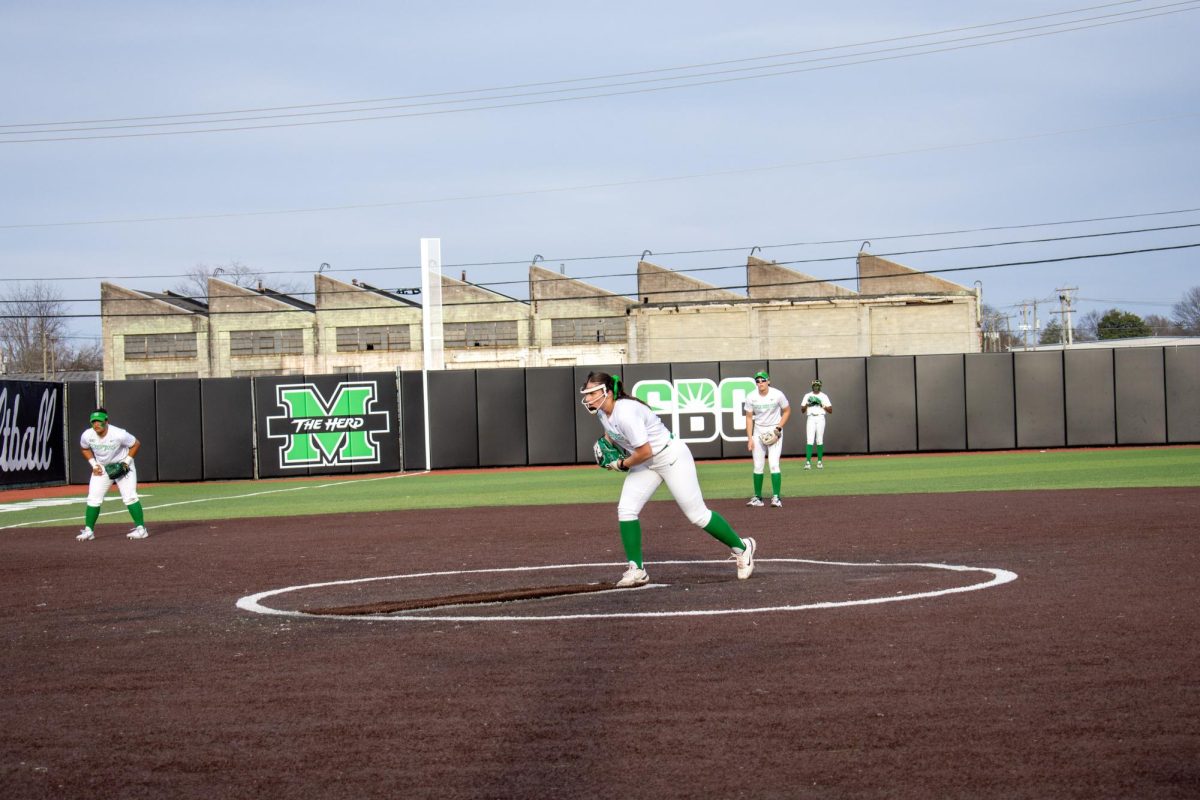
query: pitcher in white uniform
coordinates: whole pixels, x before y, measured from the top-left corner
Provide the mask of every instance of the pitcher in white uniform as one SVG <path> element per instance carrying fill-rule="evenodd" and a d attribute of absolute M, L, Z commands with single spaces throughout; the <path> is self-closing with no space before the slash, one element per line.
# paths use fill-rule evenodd
<path fill-rule="evenodd" d="M 649 579 L 644 565 L 639 514 L 660 484 L 665 483 L 679 507 L 690 521 L 730 548 L 737 563 L 738 579 L 748 579 L 753 572 L 756 543 L 753 538 L 739 536 L 720 514 L 707 508 L 703 498 L 693 457 L 687 445 L 674 437 L 648 405 L 626 393 L 618 377 L 602 372 L 591 372 L 580 391 L 584 407 L 599 418 L 607 440 L 617 446 L 624 456 L 607 464 L 608 469 L 627 473 L 618 505 L 618 523 L 628 566 L 617 586 L 628 587 L 646 584 Z"/>

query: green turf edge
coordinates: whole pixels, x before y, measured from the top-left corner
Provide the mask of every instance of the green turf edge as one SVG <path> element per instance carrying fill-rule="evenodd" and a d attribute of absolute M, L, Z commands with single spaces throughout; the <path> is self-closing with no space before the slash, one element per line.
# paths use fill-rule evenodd
<path fill-rule="evenodd" d="M 353 479 L 339 477 L 209 483 L 162 483 L 141 487 L 149 527 L 156 521 L 293 516 L 438 508 L 525 506 L 616 502 L 620 491 L 621 476 L 591 467 L 570 467 L 535 469 L 494 469 L 384 475 Z M 921 455 L 827 457 L 824 470 L 804 471 L 802 458 L 783 460 L 783 496 L 794 499 L 806 497 L 950 492 L 1128 488 L 1200 486 L 1200 446 L 1150 447 Z M 749 459 L 700 462 L 699 473 L 706 499 L 747 498 L 753 489 Z M 82 524 L 84 487 L 79 487 L 79 503 L 0 513 L 0 531 L 14 526 L 61 526 Z M 115 492 L 111 492 L 99 524 L 126 524 L 130 521 Z M 660 489 L 654 499 L 669 499 L 666 489 Z"/>

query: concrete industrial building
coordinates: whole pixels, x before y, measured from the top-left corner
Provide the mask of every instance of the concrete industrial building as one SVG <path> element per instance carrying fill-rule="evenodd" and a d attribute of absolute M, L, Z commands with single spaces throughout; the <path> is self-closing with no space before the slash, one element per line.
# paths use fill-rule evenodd
<path fill-rule="evenodd" d="M 746 295 L 730 291 L 643 260 L 638 263 L 636 300 L 535 265 L 530 266 L 528 300 L 517 300 L 463 280 L 442 276 L 445 368 L 524 367 L 614 363 L 623 364 L 728 360 L 755 360 L 980 352 L 980 292 L 862 252 L 857 259 L 858 292 L 752 256 L 746 264 Z M 421 369 L 423 356 L 421 305 L 410 296 L 355 281 L 346 283 L 318 272 L 314 277 L 314 304 L 265 288 L 250 289 L 210 277 L 207 303 L 170 292 L 142 292 L 103 282 L 101 300 L 105 379 L 351 373 Z"/>

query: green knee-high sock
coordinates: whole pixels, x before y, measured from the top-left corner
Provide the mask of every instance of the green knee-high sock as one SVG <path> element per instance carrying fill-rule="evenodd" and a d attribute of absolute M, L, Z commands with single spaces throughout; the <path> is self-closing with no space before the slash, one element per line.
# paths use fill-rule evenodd
<path fill-rule="evenodd" d="M 642 541 L 642 533 L 639 519 L 628 521 L 619 521 L 620 534 L 627 560 L 636 563 L 639 568 L 643 568 Z"/>
<path fill-rule="evenodd" d="M 806 461 L 810 461 L 812 457 L 813 446 L 810 444 L 806 444 Z"/>
<path fill-rule="evenodd" d="M 773 494 L 778 497 L 780 496 L 781 484 L 781 472 L 773 472 L 771 475 L 771 482 L 773 490 Z"/>
<path fill-rule="evenodd" d="M 93 529 L 100 514 L 101 510 L 101 506 L 93 506 L 87 505 L 85 512 L 85 526 L 89 529 Z"/>
<path fill-rule="evenodd" d="M 764 477 L 762 473 L 754 473 L 753 475 L 754 497 L 761 497 Z"/>
<path fill-rule="evenodd" d="M 744 544 L 741 539 L 726 520 L 718 513 L 713 510 L 710 522 L 704 528 L 704 530 L 721 542 L 732 548 L 744 549 Z"/>
<path fill-rule="evenodd" d="M 823 444 L 818 444 L 817 447 L 818 460 L 823 460 L 823 448 L 824 450 Z"/>
<path fill-rule="evenodd" d="M 144 521 L 144 516 L 142 507 L 140 501 L 134 503 L 127 506 L 127 508 L 136 526 L 142 526 Z"/>

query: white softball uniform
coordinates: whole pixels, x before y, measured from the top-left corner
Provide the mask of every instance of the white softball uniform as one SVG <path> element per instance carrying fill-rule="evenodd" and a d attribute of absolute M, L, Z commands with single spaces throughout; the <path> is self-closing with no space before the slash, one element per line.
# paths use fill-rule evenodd
<path fill-rule="evenodd" d="M 823 436 L 827 413 L 824 407 L 832 405 L 829 398 L 824 392 L 808 392 L 800 402 L 806 416 L 806 428 L 807 444 L 823 444 Z M 820 403 L 810 405 L 810 398 L 816 398 Z"/>
<path fill-rule="evenodd" d="M 784 392 L 770 386 L 764 396 L 756 390 L 750 393 L 744 402 L 744 412 L 752 414 L 754 433 L 774 428 L 781 423 L 783 409 L 790 407 Z M 754 474 L 762 474 L 764 470 L 764 462 L 768 462 L 772 473 L 780 473 L 780 458 L 783 444 L 782 431 L 778 440 L 768 447 L 758 440 L 756 435 L 751 434 L 754 442 L 752 453 Z"/>
<path fill-rule="evenodd" d="M 126 430 L 110 424 L 107 429 L 105 436 L 101 437 L 90 427 L 83 432 L 80 439 L 80 447 L 91 451 L 100 467 L 121 461 L 128 455 L 129 449 L 138 440 Z M 101 506 L 105 495 L 114 482 L 103 470 L 101 475 L 92 474 L 89 485 L 87 505 L 95 507 Z M 138 501 L 136 474 L 136 465 L 134 461 L 130 466 L 129 472 L 116 483 L 124 503 L 130 505 Z"/>
<path fill-rule="evenodd" d="M 649 443 L 654 454 L 650 460 L 631 467 L 625 478 L 618 506 L 618 521 L 635 521 L 658 487 L 665 482 L 677 504 L 691 523 L 702 528 L 709 524 L 713 515 L 704 502 L 693 457 L 686 444 L 674 438 L 651 409 L 634 399 L 625 398 L 615 401 L 611 417 L 601 410 L 597 415 L 608 437 L 629 455 L 643 444 Z"/>

